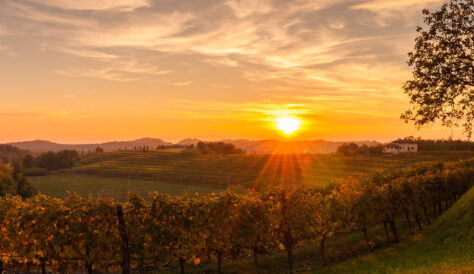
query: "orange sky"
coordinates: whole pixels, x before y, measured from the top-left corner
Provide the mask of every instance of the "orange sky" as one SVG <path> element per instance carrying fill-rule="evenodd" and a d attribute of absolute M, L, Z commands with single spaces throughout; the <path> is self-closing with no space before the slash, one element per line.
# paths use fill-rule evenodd
<path fill-rule="evenodd" d="M 274 127 L 274 119 L 283 116 L 295 116 L 303 121 L 303 128 L 290 138 L 299 139 L 358 140 L 373 139 L 383 141 L 410 135 L 432 138 L 447 138 L 451 131 L 434 126 L 418 131 L 398 118 L 408 106 L 408 100 L 401 90 L 402 83 L 410 77 L 406 53 L 412 49 L 416 25 L 422 23 L 421 8 L 438 8 L 441 2 L 433 0 L 372 1 L 328 0 L 261 0 L 207 0 L 193 1 L 171 0 L 102 0 L 30 0 L 0 1 L 0 142 L 36 139 L 45 139 L 70 143 L 133 139 L 148 136 L 174 141 L 190 136 L 210 140 L 229 138 L 247 138 L 251 139 L 286 138 Z M 463 137 L 457 129 L 454 137 Z"/>

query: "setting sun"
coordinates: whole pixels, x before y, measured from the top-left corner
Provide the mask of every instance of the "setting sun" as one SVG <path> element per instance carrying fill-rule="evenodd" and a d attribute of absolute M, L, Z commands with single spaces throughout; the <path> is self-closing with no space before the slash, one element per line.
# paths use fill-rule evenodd
<path fill-rule="evenodd" d="M 291 134 L 300 128 L 300 124 L 301 122 L 297 119 L 289 117 L 281 117 L 283 118 L 279 118 L 276 120 L 277 124 L 277 129 L 281 130 L 282 131 L 286 134 Z"/>

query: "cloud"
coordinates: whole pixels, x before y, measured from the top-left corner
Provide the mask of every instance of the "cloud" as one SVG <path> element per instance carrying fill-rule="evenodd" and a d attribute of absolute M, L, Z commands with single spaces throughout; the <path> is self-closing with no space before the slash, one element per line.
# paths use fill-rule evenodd
<path fill-rule="evenodd" d="M 45 5 L 57 7 L 65 9 L 80 10 L 108 10 L 112 9 L 121 10 L 133 10 L 137 8 L 150 6 L 150 2 L 147 0 L 78 0 L 30 0 L 42 5 Z"/>
<path fill-rule="evenodd" d="M 234 12 L 234 13 L 238 18 L 242 18 L 250 15 L 257 14 L 266 14 L 273 10 L 273 7 L 271 1 L 267 0 L 256 1 L 252 0 L 231 0 L 233 1 L 228 1 L 227 4 L 231 7 Z"/>
<path fill-rule="evenodd" d="M 191 67 L 196 71 L 208 69 L 201 66 L 230 68 L 243 81 L 251 81 L 256 89 L 274 88 L 281 93 L 297 90 L 337 90 L 357 83 L 366 87 L 394 85 L 394 78 L 404 76 L 406 71 L 405 59 L 411 43 L 408 33 L 414 32 L 413 19 L 411 12 L 399 11 L 389 16 L 383 11 L 379 11 L 386 1 L 333 1 L 297 0 L 293 1 L 273 0 L 258 1 L 240 0 L 218 1 L 213 0 L 191 1 L 178 0 L 170 1 L 142 1 L 138 0 L 104 1 L 83 1 L 35 0 L 38 4 L 20 0 L 0 6 L 0 15 L 8 15 L 9 20 L 0 20 L 0 24 L 8 24 L 12 32 L 32 45 L 38 45 L 47 50 L 86 59 L 67 66 L 58 67 L 53 70 L 65 76 L 99 78 L 116 81 L 156 80 L 157 76 L 176 72 L 183 77 L 161 82 L 169 84 L 193 82 L 197 74 L 183 72 Z M 398 6 L 412 5 L 414 1 L 397 1 Z M 208 85 L 218 84 L 211 81 Z"/>
<path fill-rule="evenodd" d="M 190 81 L 186 81 L 188 82 L 177 82 L 172 84 L 175 86 L 187 86 L 193 83 Z"/>
<path fill-rule="evenodd" d="M 418 6 L 422 5 L 426 5 L 428 3 L 442 3 L 442 1 L 438 0 L 400 0 L 394 1 L 378 0 L 375 0 L 371 1 L 365 1 L 362 3 L 356 4 L 351 7 L 353 9 L 362 9 L 375 10 L 375 11 L 383 9 L 394 9 L 405 8 L 411 6 L 418 5 Z"/>

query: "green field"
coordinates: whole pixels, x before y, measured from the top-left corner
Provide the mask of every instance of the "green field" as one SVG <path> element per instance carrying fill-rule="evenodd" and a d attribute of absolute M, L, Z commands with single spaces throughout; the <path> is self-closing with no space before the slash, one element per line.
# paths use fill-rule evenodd
<path fill-rule="evenodd" d="M 128 192 L 135 191 L 143 195 L 153 190 L 174 195 L 179 195 L 185 193 L 207 193 L 226 190 L 230 186 L 234 188 L 243 188 L 252 187 L 258 189 L 262 189 L 280 184 L 298 184 L 302 183 L 317 186 L 324 186 L 331 182 L 335 182 L 349 177 L 360 178 L 369 176 L 375 172 L 410 166 L 413 162 L 440 160 L 454 160 L 473 157 L 474 153 L 466 152 L 447 152 L 413 153 L 401 155 L 368 156 L 348 157 L 325 154 L 279 155 L 210 155 L 190 154 L 168 151 L 119 151 L 113 152 L 85 155 L 77 167 L 41 177 L 29 177 L 32 184 L 42 193 L 57 197 L 64 197 L 68 190 L 86 196 L 90 194 L 96 195 L 105 194 L 121 200 L 125 198 Z"/>
<path fill-rule="evenodd" d="M 67 191 L 78 194 L 85 197 L 92 194 L 95 197 L 99 195 L 106 195 L 120 201 L 126 201 L 128 192 L 137 192 L 140 196 L 145 197 L 152 191 L 174 195 L 181 195 L 187 193 L 191 195 L 195 193 L 205 194 L 215 192 L 225 191 L 227 186 L 219 185 L 214 186 L 210 185 L 203 186 L 199 185 L 175 184 L 163 182 L 159 182 L 147 180 L 118 178 L 94 176 L 75 174 L 54 174 L 52 175 L 28 178 L 32 185 L 41 193 L 49 196 L 63 198 L 67 195 Z"/>

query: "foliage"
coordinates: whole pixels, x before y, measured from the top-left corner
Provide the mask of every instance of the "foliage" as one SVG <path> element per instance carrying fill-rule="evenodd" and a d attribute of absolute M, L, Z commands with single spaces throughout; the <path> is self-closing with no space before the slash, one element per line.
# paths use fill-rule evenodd
<path fill-rule="evenodd" d="M 77 164 L 80 160 L 79 155 L 76 150 L 64 150 L 56 153 L 52 152 L 43 153 L 34 160 L 35 166 L 41 168 L 45 168 L 48 170 L 55 170 L 60 169 L 71 168 Z"/>
<path fill-rule="evenodd" d="M 220 273 L 222 261 L 229 258 L 240 258 L 250 253 L 266 253 L 279 248 L 287 251 L 289 272 L 294 271 L 293 250 L 300 242 L 315 242 L 320 248 L 320 256 L 323 261 L 326 241 L 352 231 L 364 233 L 365 229 L 383 223 L 387 227 L 387 241 L 392 242 L 397 241 L 398 221 L 402 217 L 431 221 L 474 184 L 474 160 L 452 163 L 436 163 L 419 165 L 392 173 L 375 175 L 371 180 L 360 181 L 355 179 L 323 189 L 300 185 L 290 185 L 262 193 L 250 191 L 242 194 L 227 192 L 202 196 L 188 196 L 176 197 L 153 193 L 148 201 L 132 192 L 123 207 L 127 238 L 122 237 L 119 232 L 118 202 L 106 197 L 85 199 L 71 193 L 65 200 L 40 195 L 24 200 L 8 195 L 0 199 L 0 244 L 3 264 L 10 268 L 48 267 L 57 272 L 116 272 L 123 266 L 124 250 L 130 251 L 131 267 L 141 272 L 149 268 L 157 270 L 178 264 L 183 273 L 186 266 L 194 265 L 198 267 L 216 261 Z M 433 207 L 432 214 L 426 214 L 425 207 Z M 415 229 L 413 223 L 408 222 L 408 230 Z M 120 248 L 125 244 L 129 249 Z"/>
<path fill-rule="evenodd" d="M 416 125 L 420 126 L 440 120 L 444 126 L 457 126 L 459 121 L 463 122 L 466 135 L 470 137 L 472 133 L 472 125 L 474 118 L 474 18 L 474 0 L 450 0 L 438 10 L 433 12 L 423 9 L 424 21 L 429 29 L 417 28 L 419 35 L 415 41 L 414 51 L 409 54 L 409 65 L 414 67 L 413 72 L 413 79 L 406 82 L 404 86 L 405 93 L 410 96 L 412 107 L 401 116 L 407 121 L 412 120 Z"/>
<path fill-rule="evenodd" d="M 345 143 L 338 147 L 336 153 L 348 156 L 361 155 L 378 155 L 382 154 L 384 149 L 382 145 L 373 146 L 369 146 L 365 145 L 359 146 L 357 144 L 353 143 Z"/>
<path fill-rule="evenodd" d="M 192 145 L 188 150 L 194 150 L 202 154 L 242 154 L 245 152 L 241 149 L 239 149 L 235 147 L 235 145 L 229 143 L 219 142 L 197 142 L 195 149 Z"/>
<path fill-rule="evenodd" d="M 8 169 L 8 168 L 0 164 L 0 196 L 5 196 L 6 194 L 19 195 L 23 198 L 31 197 L 37 194 L 37 190 L 29 183 L 28 179 L 23 176 L 23 168 L 21 162 L 17 161 L 12 164 L 12 169 Z"/>
<path fill-rule="evenodd" d="M 427 140 L 419 139 L 418 141 L 417 139 L 418 149 L 420 151 L 451 151 L 455 150 L 460 151 L 474 151 L 474 142 L 470 141 L 456 140 Z"/>
<path fill-rule="evenodd" d="M 30 153 L 29 151 L 20 149 L 11 145 L 4 144 L 0 144 L 0 164 L 4 163 L 5 164 L 20 160 L 27 155 L 31 154 Z"/>

